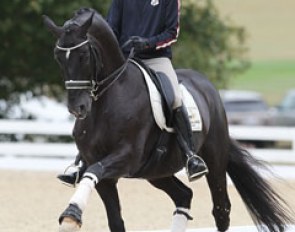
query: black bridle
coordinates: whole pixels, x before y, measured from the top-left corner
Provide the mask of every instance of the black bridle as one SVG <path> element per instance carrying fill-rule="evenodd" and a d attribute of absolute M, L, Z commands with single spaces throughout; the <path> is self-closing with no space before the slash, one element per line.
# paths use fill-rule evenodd
<path fill-rule="evenodd" d="M 105 78 L 100 80 L 99 77 L 102 71 L 103 66 L 102 61 L 100 54 L 96 49 L 91 42 L 91 41 L 88 37 L 86 40 L 74 46 L 67 48 L 59 46 L 57 42 L 56 47 L 57 49 L 66 52 L 66 59 L 69 59 L 71 51 L 87 45 L 89 46 L 93 66 L 92 77 L 88 80 L 69 80 L 65 81 L 65 88 L 68 90 L 89 90 L 91 98 L 96 101 L 116 82 L 120 77 L 126 69 L 127 65 L 129 61 L 129 57 L 125 63 Z"/>

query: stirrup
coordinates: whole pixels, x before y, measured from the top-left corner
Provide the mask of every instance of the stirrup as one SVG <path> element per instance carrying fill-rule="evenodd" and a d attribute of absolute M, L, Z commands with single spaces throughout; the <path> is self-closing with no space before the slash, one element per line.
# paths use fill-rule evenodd
<path fill-rule="evenodd" d="M 74 183 L 72 184 L 67 183 L 63 181 L 61 182 L 65 185 L 69 187 L 71 187 L 75 188 L 79 181 L 80 177 L 80 168 L 77 164 L 76 166 L 75 163 L 70 164 L 66 169 L 65 169 L 63 174 L 65 174 L 66 175 L 69 169 L 70 170 L 71 168 L 75 168 L 73 169 L 77 170 L 72 173 L 76 173 L 76 178 Z"/>
<path fill-rule="evenodd" d="M 201 157 L 194 154 L 188 157 L 186 165 L 186 170 L 189 181 L 194 181 L 200 178 L 205 175 L 209 172 L 208 168 L 205 162 Z"/>

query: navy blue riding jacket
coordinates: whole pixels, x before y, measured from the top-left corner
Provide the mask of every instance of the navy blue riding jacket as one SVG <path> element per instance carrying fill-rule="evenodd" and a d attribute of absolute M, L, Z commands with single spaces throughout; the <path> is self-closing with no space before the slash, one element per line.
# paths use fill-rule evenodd
<path fill-rule="evenodd" d="M 179 32 L 180 1 L 181 0 L 113 0 L 107 17 L 108 22 L 118 39 L 120 46 L 121 46 L 132 36 L 139 36 L 148 39 L 151 48 L 139 54 L 138 57 L 143 59 L 165 57 L 172 58 L 171 44 L 176 42 Z M 123 49 L 124 56 L 128 56 L 131 47 L 127 47 Z"/>

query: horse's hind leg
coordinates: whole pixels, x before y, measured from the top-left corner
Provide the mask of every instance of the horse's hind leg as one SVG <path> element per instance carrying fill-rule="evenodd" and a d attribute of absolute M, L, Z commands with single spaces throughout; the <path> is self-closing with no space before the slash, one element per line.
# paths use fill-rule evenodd
<path fill-rule="evenodd" d="M 213 202 L 213 208 L 212 213 L 215 219 L 215 221 L 218 231 L 224 232 L 228 229 L 230 220 L 229 216 L 230 214 L 230 210 L 231 206 L 227 191 L 226 184 L 226 176 L 213 176 L 214 174 L 210 175 L 208 175 L 207 178 Z"/>
<path fill-rule="evenodd" d="M 192 190 L 185 185 L 179 180 L 174 176 L 169 177 L 150 180 L 148 181 L 155 187 L 162 190 L 167 194 L 168 194 L 173 201 L 176 207 L 176 211 L 174 213 L 172 223 L 171 231 L 174 232 L 184 232 L 186 229 L 187 221 L 192 219 L 189 214 L 189 211 L 191 206 L 191 202 L 193 195 L 193 194 Z"/>
<path fill-rule="evenodd" d="M 218 231 L 224 232 L 228 229 L 230 221 L 230 212 L 231 206 L 230 201 L 228 196 L 226 178 L 226 166 L 227 162 L 225 156 L 221 161 L 215 158 L 220 157 L 222 153 L 219 154 L 215 151 L 211 150 L 211 154 L 213 158 L 214 162 L 208 162 L 209 173 L 206 177 L 210 189 L 211 195 L 213 202 L 213 207 L 212 214 L 213 214 Z"/>
<path fill-rule="evenodd" d="M 100 196 L 105 206 L 107 214 L 108 222 L 109 227 L 111 232 L 125 232 L 124 222 L 121 215 L 121 209 L 118 195 L 117 186 L 117 180 L 113 180 L 109 179 L 111 180 L 102 180 L 96 187 L 96 189 Z"/>

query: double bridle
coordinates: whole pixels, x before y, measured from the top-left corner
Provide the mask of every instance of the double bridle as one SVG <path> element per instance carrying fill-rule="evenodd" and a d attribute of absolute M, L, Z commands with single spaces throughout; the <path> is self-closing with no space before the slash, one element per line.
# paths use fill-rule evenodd
<path fill-rule="evenodd" d="M 66 59 L 69 59 L 71 51 L 72 51 L 81 47 L 87 44 L 91 45 L 90 46 L 90 52 L 94 59 L 94 69 L 93 74 L 91 80 L 69 80 L 65 81 L 65 88 L 68 90 L 89 90 L 90 92 L 90 96 L 94 99 L 92 100 L 96 101 L 115 83 L 126 69 L 129 59 L 127 59 L 125 63 L 108 76 L 102 80 L 98 80 L 98 76 L 99 76 L 101 69 L 100 71 L 97 67 L 97 63 L 99 54 L 95 49 L 92 44 L 91 44 L 89 39 L 88 39 L 76 45 L 75 46 L 66 48 L 64 47 L 60 47 L 57 42 L 56 47 L 57 49 L 66 52 Z M 103 85 L 105 85 L 103 89 L 99 90 Z M 107 86 L 105 84 L 108 82 Z M 101 67 L 102 69 L 102 65 L 101 63 Z"/>

